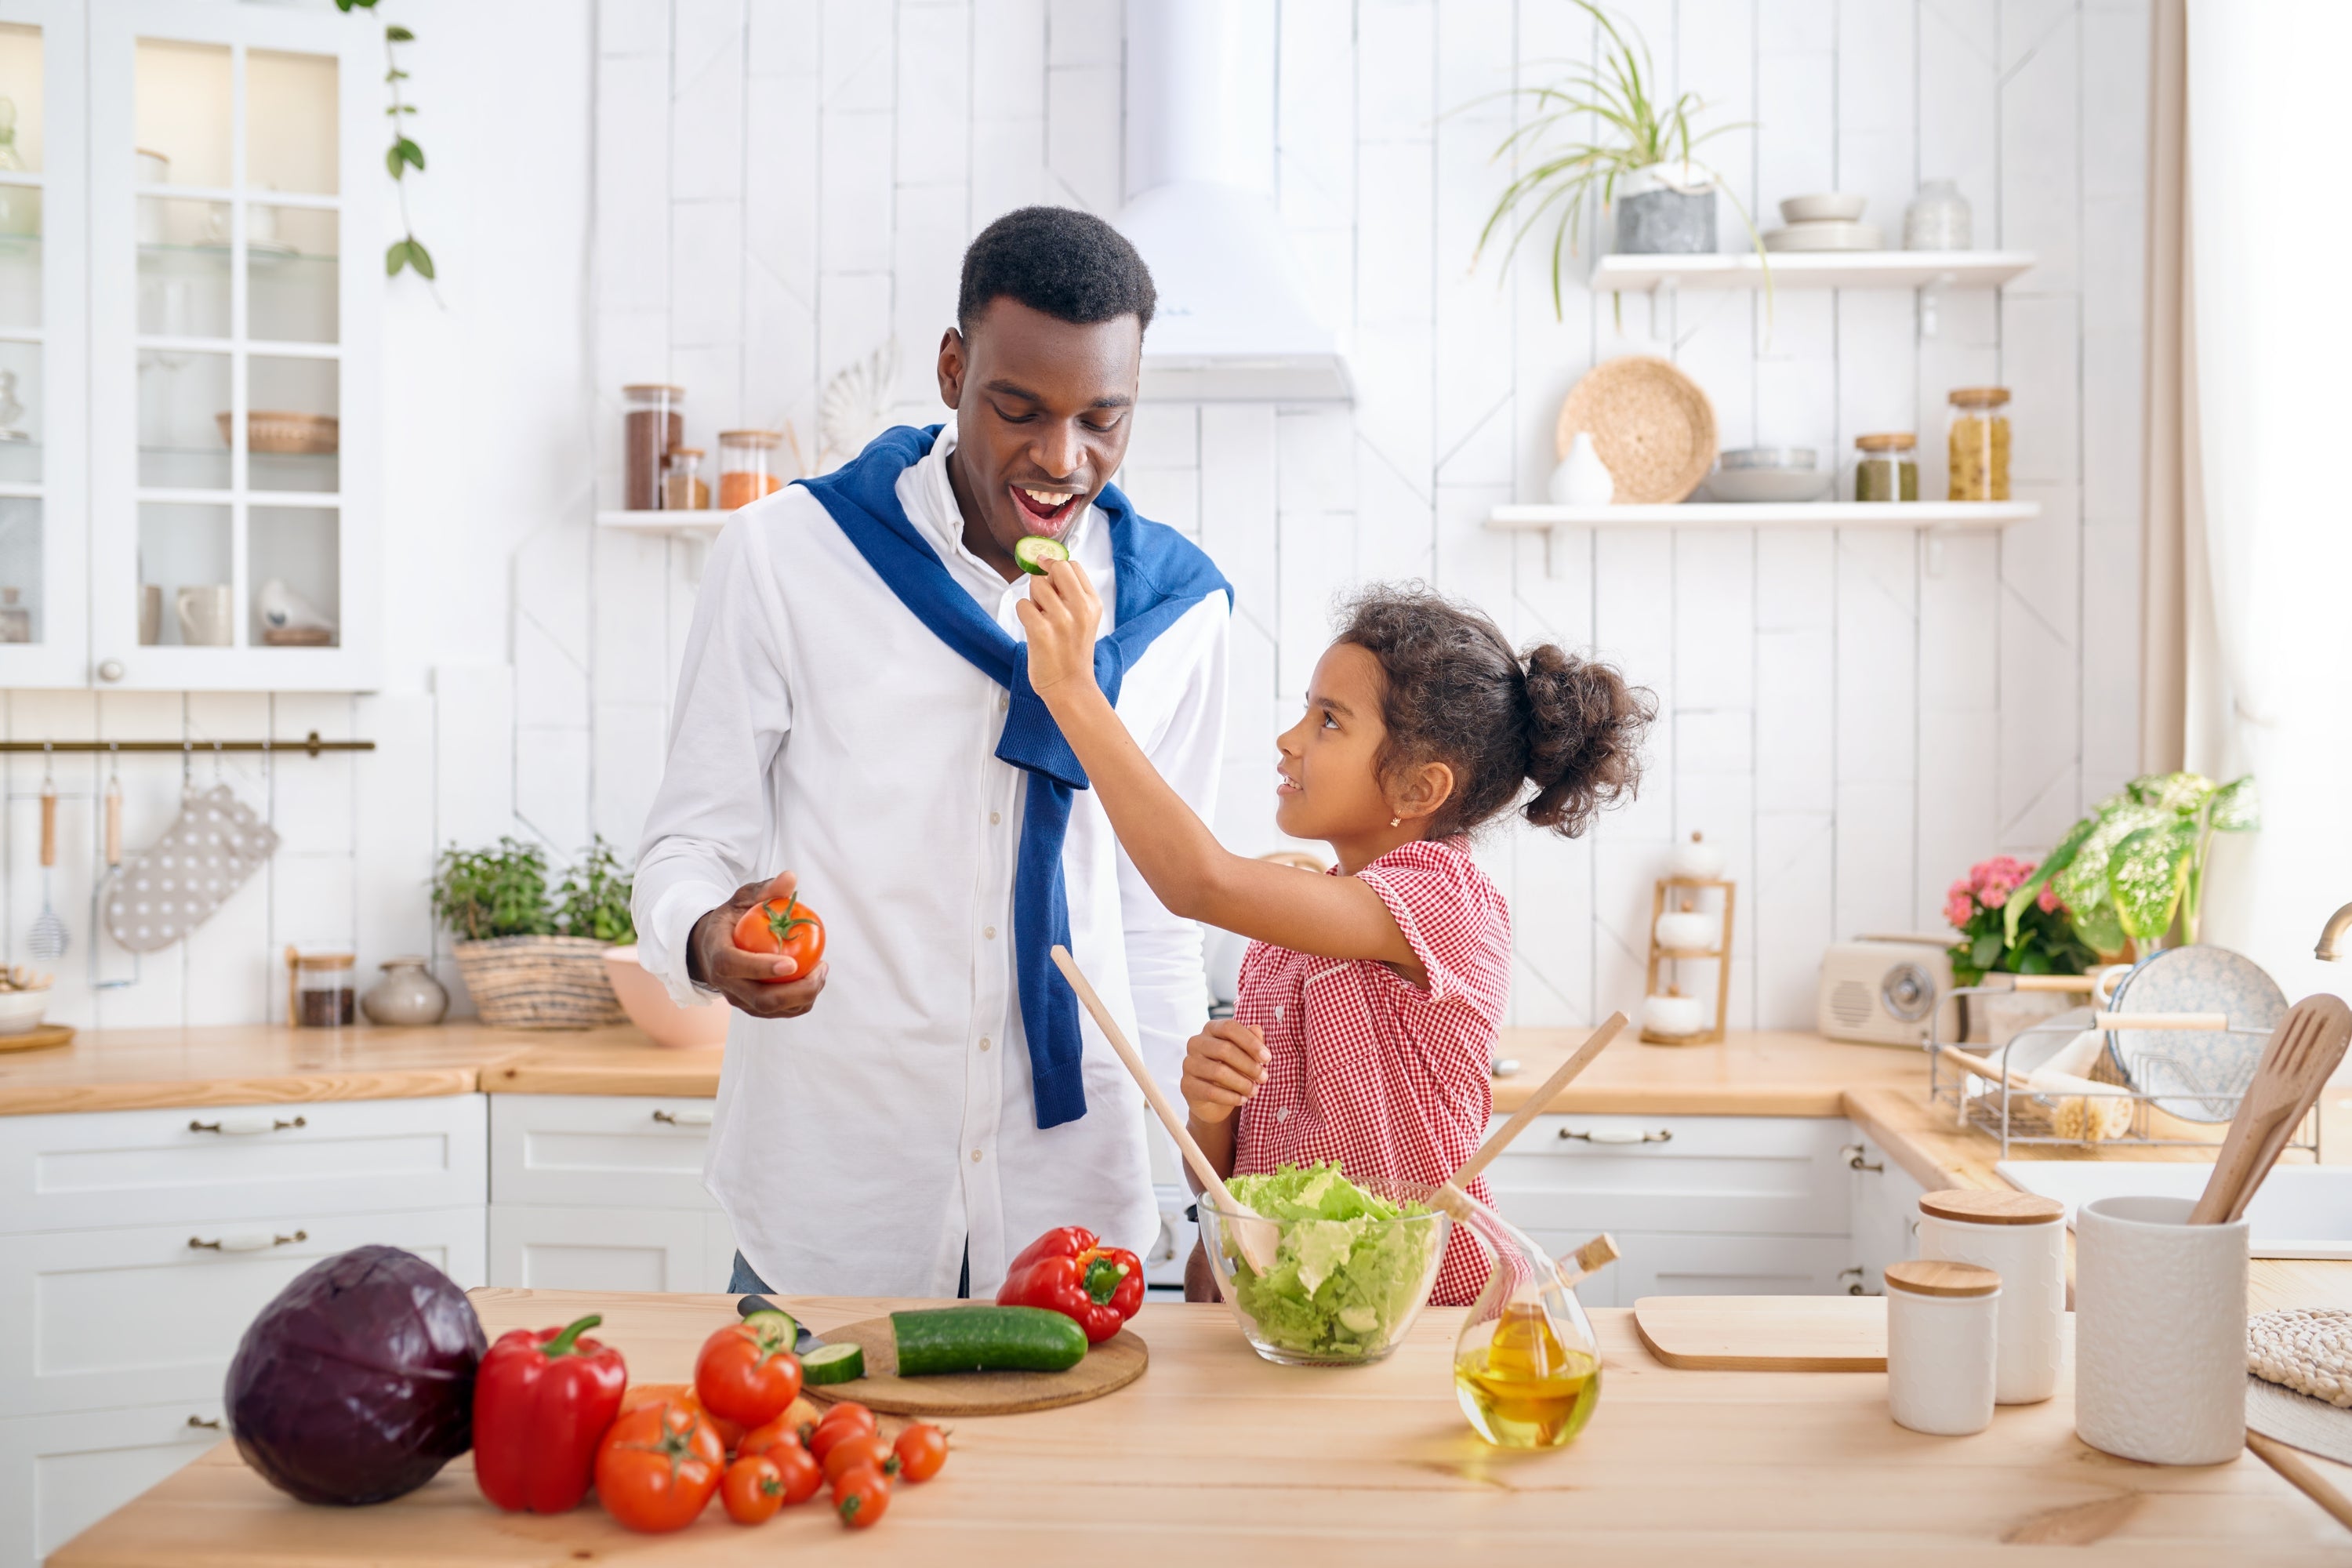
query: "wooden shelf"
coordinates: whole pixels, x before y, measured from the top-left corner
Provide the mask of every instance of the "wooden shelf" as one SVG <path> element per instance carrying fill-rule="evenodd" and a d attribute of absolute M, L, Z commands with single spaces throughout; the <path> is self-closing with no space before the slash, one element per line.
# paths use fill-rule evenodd
<path fill-rule="evenodd" d="M 1567 507 L 1549 505 L 1497 506 L 1488 516 L 1486 527 L 1502 531 L 1536 531 L 1580 527 L 1768 526 L 1817 526 L 1979 531 L 1998 530 L 2039 518 L 2041 508 L 2033 501 L 1867 503 L 1819 501 L 1798 503 L 1757 503 L 1689 502 L 1675 504 Z"/>
<path fill-rule="evenodd" d="M 599 527 L 647 534 L 715 537 L 734 512 L 714 509 L 692 510 L 599 510 L 594 517 Z"/>
<path fill-rule="evenodd" d="M 1774 289 L 2000 287 L 2032 268 L 2037 259 L 2033 253 L 2019 251 L 1897 251 L 1779 252 L 1770 254 L 1770 282 Z M 1764 264 L 1753 251 L 1733 254 L 1687 255 L 1607 255 L 1597 261 L 1590 283 L 1593 292 L 1650 292 L 1660 289 L 1759 289 L 1765 286 Z"/>

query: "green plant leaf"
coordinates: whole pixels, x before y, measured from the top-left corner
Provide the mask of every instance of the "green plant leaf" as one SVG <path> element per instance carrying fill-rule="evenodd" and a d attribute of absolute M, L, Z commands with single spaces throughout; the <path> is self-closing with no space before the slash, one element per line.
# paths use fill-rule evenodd
<path fill-rule="evenodd" d="M 2185 886 L 2198 836 L 2194 824 L 2174 820 L 2135 829 L 2118 842 L 2109 862 L 2113 900 L 2125 932 L 2140 942 L 2161 941 L 2172 925 Z"/>
<path fill-rule="evenodd" d="M 394 67 L 388 70 L 383 79 L 388 83 L 409 79 L 410 73 Z"/>
<path fill-rule="evenodd" d="M 419 145 L 406 136 L 399 136 L 388 151 L 388 159 L 404 162 L 422 172 L 425 167 L 425 158 Z M 399 177 L 399 169 L 394 167 L 394 178 Z"/>
<path fill-rule="evenodd" d="M 387 248 L 385 254 L 385 269 L 387 277 L 395 276 L 408 264 L 409 242 L 405 238 L 393 242 Z"/>
<path fill-rule="evenodd" d="M 523 844 L 509 837 L 501 838 L 495 849 L 460 850 L 453 843 L 439 857 L 432 884 L 431 900 L 435 911 L 454 933 L 466 940 L 487 940 L 502 936 L 554 934 L 555 928 L 548 900 L 545 852 L 538 846 Z"/>
<path fill-rule="evenodd" d="M 387 107 L 384 112 L 389 116 L 412 115 L 418 111 L 415 106 L 399 103 L 395 103 Z"/>
<path fill-rule="evenodd" d="M 1981 970 L 1993 969 L 2003 954 L 2005 945 L 1999 931 L 1985 931 L 1976 936 L 1969 947 L 1969 960 L 1974 966 Z"/>
<path fill-rule="evenodd" d="M 2253 775 L 2249 774 L 2219 788 L 2211 798 L 2210 824 L 2214 830 L 2235 832 L 2258 830 L 2260 826 L 2260 804 Z"/>
<path fill-rule="evenodd" d="M 2078 822 L 2049 854 L 2042 858 L 2032 874 L 2013 892 L 2004 908 L 2003 928 L 2007 941 L 2013 944 L 2018 939 L 2019 922 L 2028 910 L 2032 908 L 2042 888 L 2073 863 L 2081 847 L 2097 826 L 2096 817 L 2087 817 Z"/>
<path fill-rule="evenodd" d="M 394 24 L 387 26 L 385 36 L 388 43 L 399 43 L 414 41 L 415 36 L 405 26 Z"/>
<path fill-rule="evenodd" d="M 435 267 L 429 253 L 424 246 L 412 236 L 407 240 L 410 263 L 427 281 L 436 279 Z"/>

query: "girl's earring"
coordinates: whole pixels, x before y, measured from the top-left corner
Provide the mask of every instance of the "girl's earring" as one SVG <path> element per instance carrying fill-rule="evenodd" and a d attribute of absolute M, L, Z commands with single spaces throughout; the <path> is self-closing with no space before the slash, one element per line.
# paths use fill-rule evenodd
<path fill-rule="evenodd" d="M 1391 825 L 1391 828 L 1401 826 L 1401 817 L 1392 816 Z"/>

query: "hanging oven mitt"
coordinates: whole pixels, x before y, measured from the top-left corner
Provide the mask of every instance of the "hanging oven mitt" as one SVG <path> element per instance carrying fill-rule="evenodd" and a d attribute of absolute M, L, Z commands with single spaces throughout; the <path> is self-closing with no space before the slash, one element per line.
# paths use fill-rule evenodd
<path fill-rule="evenodd" d="M 180 939 L 210 917 L 275 850 L 279 837 L 222 783 L 184 793 L 182 814 L 152 846 L 131 858 L 110 874 L 102 892 L 106 929 L 119 945 L 133 952 L 155 952 Z"/>

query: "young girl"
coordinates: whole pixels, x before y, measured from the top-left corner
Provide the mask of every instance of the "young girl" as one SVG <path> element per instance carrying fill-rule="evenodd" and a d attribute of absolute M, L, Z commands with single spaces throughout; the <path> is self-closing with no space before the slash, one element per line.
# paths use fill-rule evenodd
<path fill-rule="evenodd" d="M 1528 822 L 1571 837 L 1638 784 L 1640 742 L 1654 704 L 1612 669 L 1542 644 L 1519 658 L 1487 617 L 1422 587 L 1371 586 L 1352 600 L 1313 675 L 1304 718 L 1277 739 L 1276 824 L 1292 837 L 1324 840 L 1338 859 L 1337 875 L 1319 877 L 1227 851 L 1152 768 L 1096 684 L 1092 657 L 1102 605 L 1080 567 L 1055 562 L 1017 608 L 1027 633 L 1029 679 L 1062 729 L 1136 868 L 1170 911 L 1255 939 L 1242 967 L 1235 1019 L 1211 1023 L 1188 1043 L 1181 1084 L 1192 1134 L 1223 1173 L 1261 1173 L 1292 1163 L 1337 1160 L 1352 1180 L 1440 1183 L 1482 1142 L 1492 1114 L 1490 1060 L 1509 986 L 1510 933 L 1507 903 L 1472 860 L 1468 836 L 1536 788 L 1520 810 Z M 1486 1282 L 1486 1267 L 1467 1228 L 1455 1229 L 1432 1296 L 1437 1304 L 1468 1304 Z M 1188 1297 L 1213 1300 L 1198 1248 L 1188 1270 Z"/>

